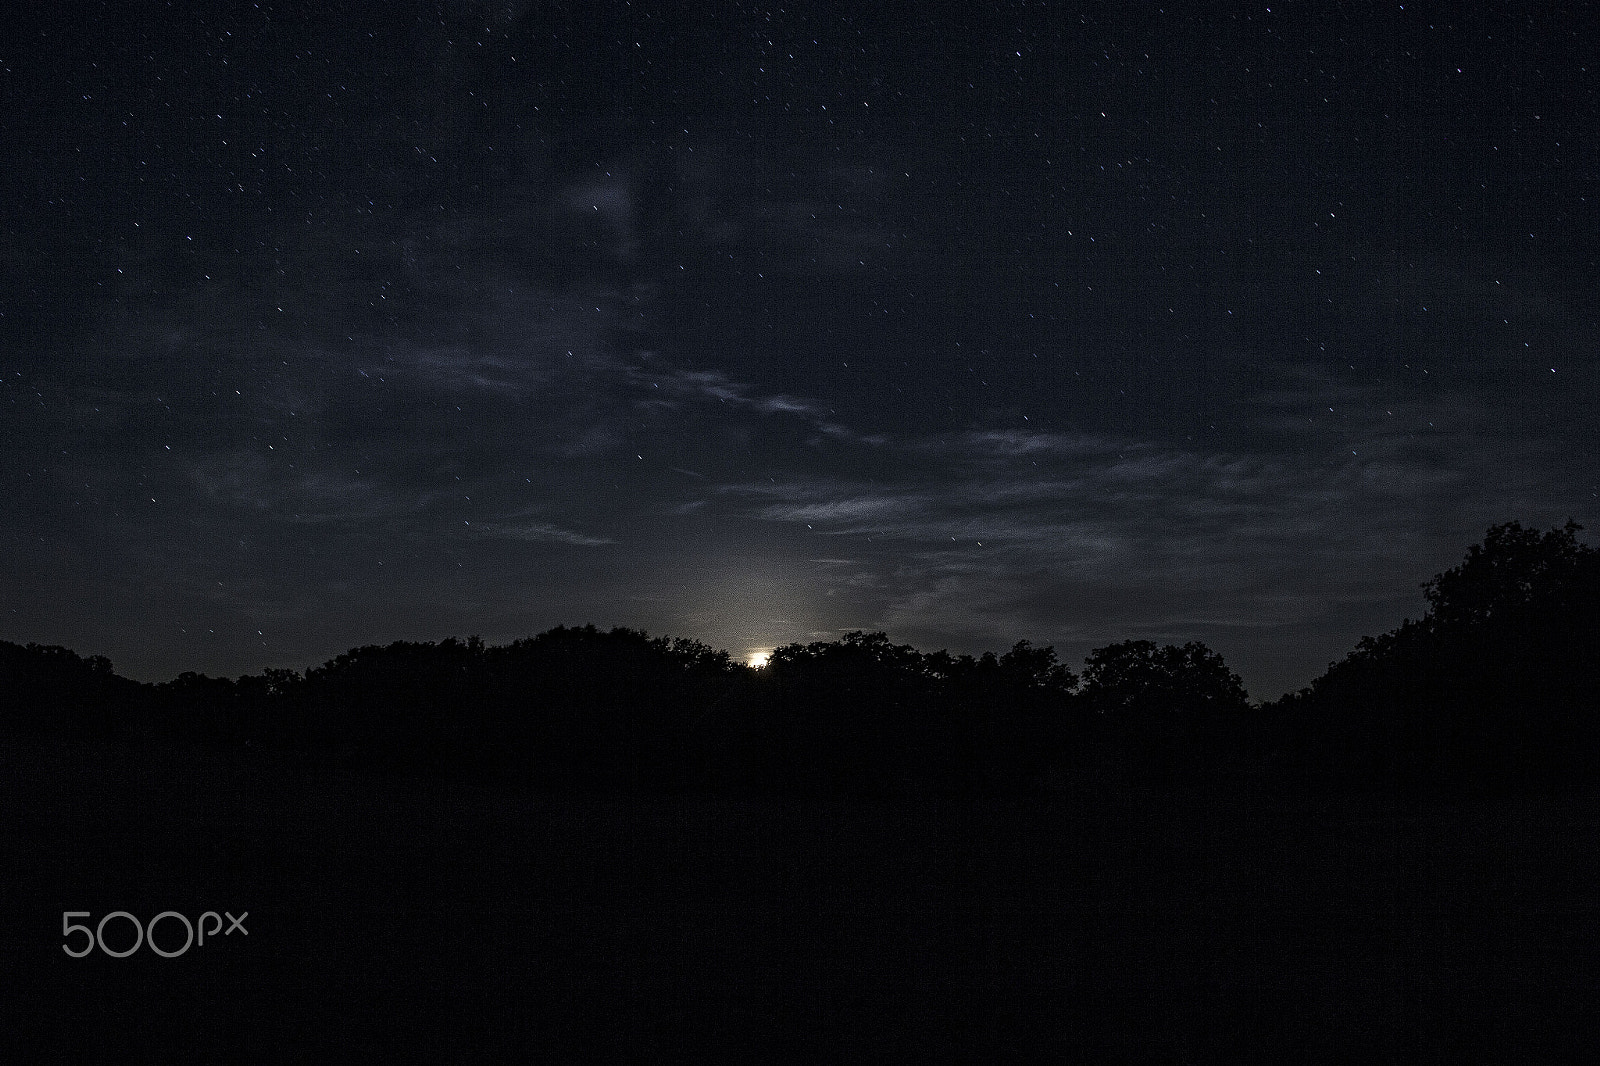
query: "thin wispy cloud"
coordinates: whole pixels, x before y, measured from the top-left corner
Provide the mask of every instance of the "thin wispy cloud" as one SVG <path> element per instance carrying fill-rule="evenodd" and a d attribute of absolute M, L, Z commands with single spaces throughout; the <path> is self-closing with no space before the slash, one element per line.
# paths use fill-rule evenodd
<path fill-rule="evenodd" d="M 523 523 L 482 522 L 469 526 L 468 530 L 472 536 L 536 542 L 550 542 L 585 547 L 599 547 L 617 543 L 613 539 L 588 535 L 545 523 Z"/>

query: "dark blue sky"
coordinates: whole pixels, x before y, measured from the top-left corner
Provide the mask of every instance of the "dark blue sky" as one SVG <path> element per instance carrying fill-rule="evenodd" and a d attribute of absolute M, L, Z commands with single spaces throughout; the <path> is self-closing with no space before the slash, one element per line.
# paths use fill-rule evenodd
<path fill-rule="evenodd" d="M 1593 523 L 1600 485 L 1593 403 L 1600 394 L 1600 125 L 1592 12 L 1490 5 L 1251 5 L 1196 20 L 1108 5 L 1097 19 L 1042 3 L 975 5 L 965 16 L 730 5 L 690 18 L 675 5 L 423 4 L 61 5 L 13 18 L 0 46 L 0 450 L 0 639 L 67 644 L 141 678 L 307 666 L 356 644 L 477 633 L 494 642 L 588 620 L 698 638 L 740 654 L 865 628 L 932 650 L 1052 643 L 1074 666 L 1089 648 L 1131 637 L 1206 641 L 1264 698 L 1304 684 L 1357 640 L 1422 612 L 1419 587 L 1498 521 Z"/>

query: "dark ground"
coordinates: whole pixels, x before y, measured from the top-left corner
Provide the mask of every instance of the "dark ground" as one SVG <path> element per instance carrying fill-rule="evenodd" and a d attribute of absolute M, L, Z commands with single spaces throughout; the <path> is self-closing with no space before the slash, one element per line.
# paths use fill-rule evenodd
<path fill-rule="evenodd" d="M 359 774 L 279 753 L 252 754 L 0 744 L 1 969 L 7 1061 L 411 1061 L 647 1062 L 724 1055 L 747 1061 L 1011 1060 L 1043 1050 L 1059 1061 L 1556 1061 L 1595 1029 L 1600 819 L 1556 801 L 1393 807 L 1351 800 L 1292 808 L 1264 801 L 1174 800 L 1100 784 L 1033 800 L 852 802 L 542 797 L 456 781 L 413 781 Z M 62 910 L 129 911 L 146 921 L 161 910 L 249 912 L 247 936 L 218 937 L 180 957 L 68 958 L 61 950 Z M 119 943 L 133 936 L 120 918 L 106 929 Z M 165 946 L 182 941 L 177 923 L 163 924 Z"/>

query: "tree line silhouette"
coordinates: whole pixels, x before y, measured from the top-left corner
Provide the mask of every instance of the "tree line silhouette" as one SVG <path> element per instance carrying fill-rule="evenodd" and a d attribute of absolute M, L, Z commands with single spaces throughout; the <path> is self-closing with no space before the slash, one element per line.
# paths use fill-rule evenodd
<path fill-rule="evenodd" d="M 1578 541 L 1571 523 L 1545 532 L 1512 522 L 1493 527 L 1460 564 L 1424 584 L 1428 613 L 1360 644 L 1304 690 L 1255 706 L 1221 656 L 1197 641 L 1178 646 L 1131 639 L 1093 650 L 1079 675 L 1058 661 L 1054 649 L 1020 641 L 1004 654 L 959 655 L 892 644 L 884 633 L 853 632 L 835 641 L 785 645 L 757 670 L 693 639 L 654 637 L 630 628 L 561 627 L 498 647 L 476 638 L 358 647 L 303 673 L 275 668 L 229 680 L 190 672 L 153 686 L 118 677 L 104 657 L 82 658 L 65 648 L 0 642 L 0 735 L 107 739 L 321 753 L 349 763 L 410 773 L 476 773 L 559 789 L 816 791 L 825 793 L 1006 792 L 1068 786 L 1106 774 L 1142 786 L 1487 790 L 1585 787 L 1600 749 L 1600 553 Z"/>

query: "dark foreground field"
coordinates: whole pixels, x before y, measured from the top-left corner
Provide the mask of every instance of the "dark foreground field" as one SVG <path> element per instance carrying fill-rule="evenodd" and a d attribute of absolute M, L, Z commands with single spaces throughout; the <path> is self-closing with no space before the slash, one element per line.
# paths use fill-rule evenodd
<path fill-rule="evenodd" d="M 1552 801 L 1391 809 L 1350 801 L 1295 811 L 1262 802 L 1172 801 L 1109 786 L 1060 791 L 1045 800 L 851 802 L 546 798 L 450 781 L 416 782 L 349 773 L 286 755 L 0 746 L 0 930 L 7 1062 L 125 1060 L 146 1052 L 175 1061 L 647 1062 L 724 1055 L 746 1060 L 859 1061 L 873 1057 L 1004 1061 L 1039 1052 L 1098 1061 L 1553 1061 L 1594 1029 L 1600 823 Z M 124 959 L 63 954 L 62 911 L 156 913 L 249 912 L 246 928 L 168 960 L 144 948 Z M 116 918 L 106 936 L 131 944 L 131 926 Z M 181 926 L 161 928 L 169 949 L 182 942 Z"/>

